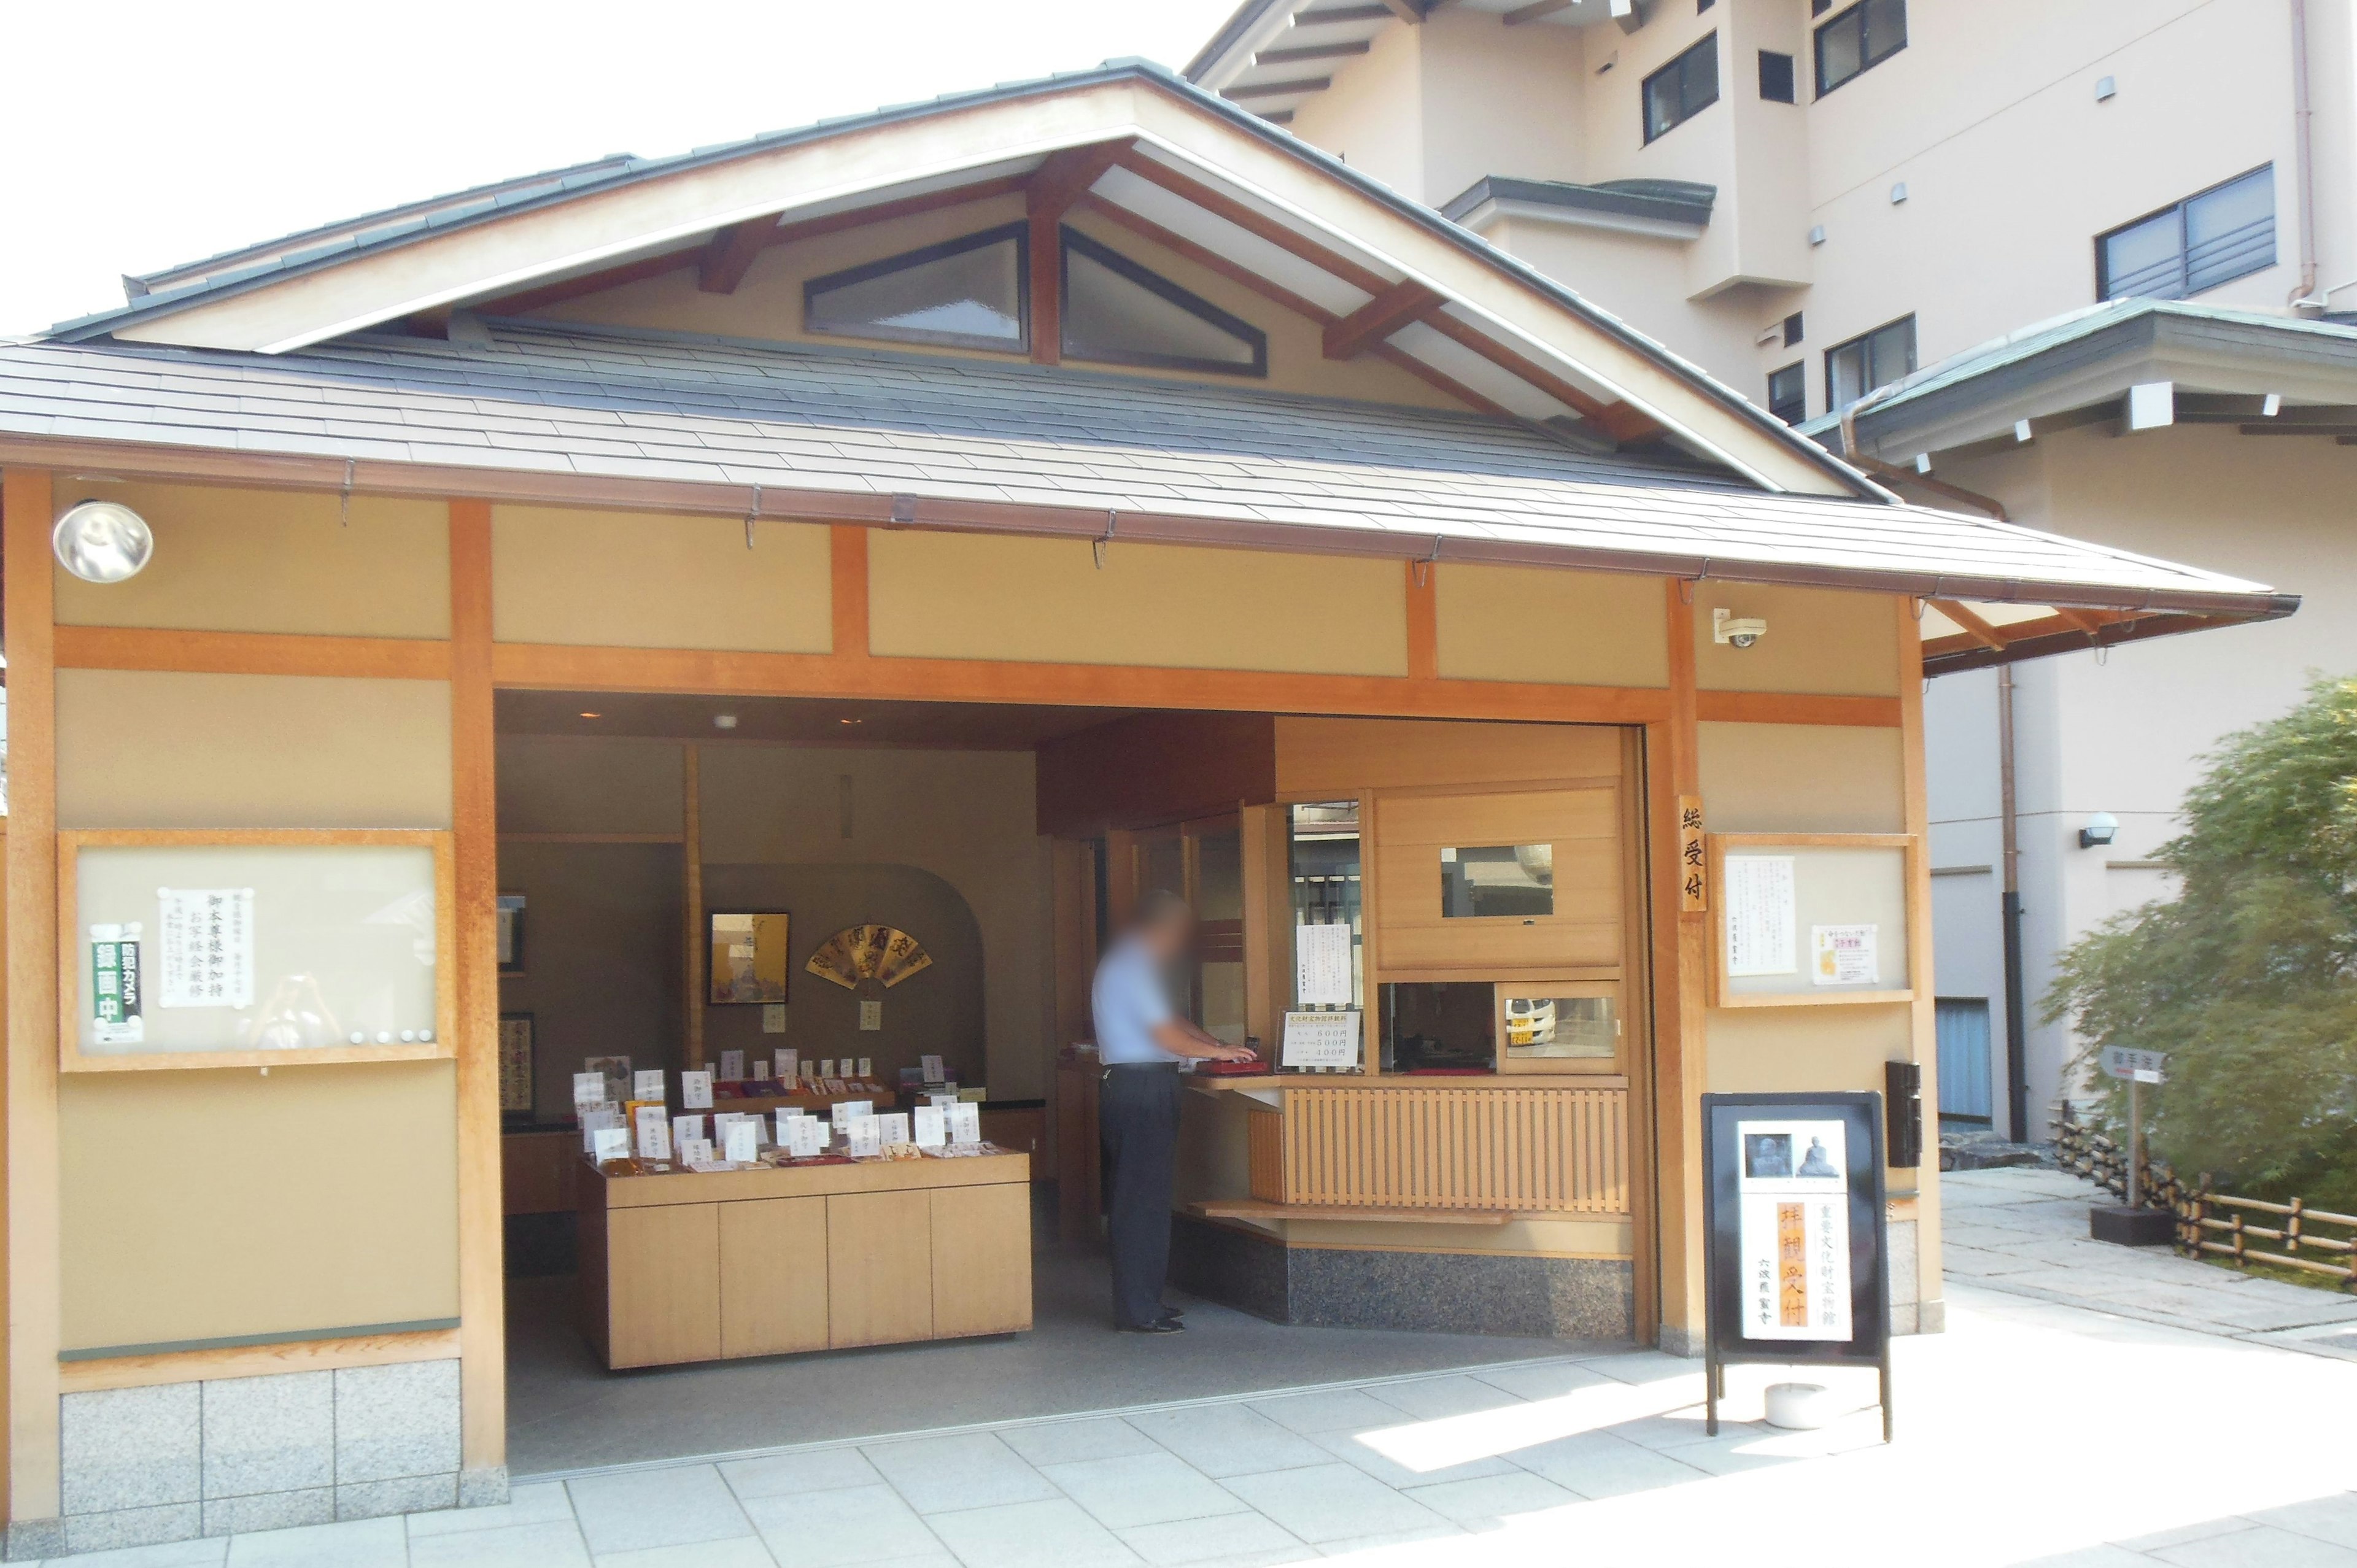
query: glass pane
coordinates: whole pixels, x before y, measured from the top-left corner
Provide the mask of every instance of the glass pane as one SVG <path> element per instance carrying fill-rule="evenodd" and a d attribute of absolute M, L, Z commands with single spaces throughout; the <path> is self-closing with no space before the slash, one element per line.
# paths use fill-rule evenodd
<path fill-rule="evenodd" d="M 1645 135 L 1647 140 L 1657 137 L 1674 124 L 1678 117 L 1678 82 L 1675 68 L 1671 68 L 1658 73 L 1644 83 Z"/>
<path fill-rule="evenodd" d="M 2106 298 L 2142 296 L 2167 298 L 2180 297 L 2184 292 L 2180 213 L 2174 209 L 2109 235 L 2103 242 Z"/>
<path fill-rule="evenodd" d="M 1768 389 L 1770 412 L 1788 424 L 1800 424 L 1806 416 L 1805 371 L 1803 365 L 1795 364 L 1780 369 L 1770 376 Z"/>
<path fill-rule="evenodd" d="M 1203 832 L 1196 837 L 1198 940 L 1194 994 L 1196 1024 L 1230 1044 L 1242 1044 L 1248 1033 L 1244 994 L 1242 861 L 1240 830 L 1232 827 Z"/>
<path fill-rule="evenodd" d="M 1393 1072 L 1486 1072 L 1495 1070 L 1494 986 L 1485 982 L 1387 983 L 1381 988 L 1383 1003 L 1382 1033 L 1383 1070 Z"/>
<path fill-rule="evenodd" d="M 1525 917 L 1549 916 L 1554 912 L 1552 844 L 1535 844 L 1449 847 L 1441 848 L 1442 911 L 1444 918 Z"/>
<path fill-rule="evenodd" d="M 1250 371 L 1259 364 L 1260 347 L 1142 284 L 1067 242 L 1062 346 L 1064 353 L 1072 359 L 1178 365 L 1209 365 Z"/>
<path fill-rule="evenodd" d="M 1183 896 L 1185 889 L 1183 842 L 1176 832 L 1168 835 L 1142 841 L 1139 847 L 1137 894 L 1141 897 L 1157 890 Z"/>
<path fill-rule="evenodd" d="M 1906 42 L 1905 0 L 1867 0 L 1864 9 L 1865 64 L 1871 65 L 1879 62 L 1904 47 Z"/>
<path fill-rule="evenodd" d="M 1294 1006 L 1310 1010 L 1361 1007 L 1363 997 L 1361 851 L 1359 802 L 1351 800 L 1293 805 L 1289 810 L 1289 873 L 1295 934 Z M 1306 938 L 1302 928 L 1341 927 L 1348 939 Z M 1325 942 L 1347 940 L 1348 977 L 1336 973 L 1336 950 Z"/>
<path fill-rule="evenodd" d="M 1857 75 L 1863 67 L 1861 15 L 1853 11 L 1821 27 L 1816 33 L 1817 94 L 1822 95 Z"/>
<path fill-rule="evenodd" d="M 1868 338 L 1871 381 L 1868 390 L 1900 380 L 1915 369 L 1913 320 L 1910 318 L 1878 330 Z"/>
<path fill-rule="evenodd" d="M 2275 256 L 2273 172 L 2270 166 L 2188 201 L 2185 218 L 2187 291 L 2195 293 L 2274 263 Z"/>
<path fill-rule="evenodd" d="M 1023 348 L 1018 247 L 1013 235 L 943 253 L 919 253 L 918 258 L 813 281 L 808 290 L 804 325 L 810 332 L 1011 349 Z"/>
<path fill-rule="evenodd" d="M 1682 59 L 1683 89 L 1683 117 L 1689 117 L 1717 101 L 1718 94 L 1717 58 L 1715 35 L 1692 48 Z"/>
<path fill-rule="evenodd" d="M 1613 1059 L 1618 1054 L 1620 1027 L 1616 1001 L 1612 996 L 1534 994 L 1505 997 L 1501 1004 L 1506 1055 L 1512 1059 Z"/>
<path fill-rule="evenodd" d="M 1829 407 L 1837 412 L 1853 404 L 1869 390 L 1866 378 L 1866 344 L 1859 342 L 1844 346 L 1830 352 L 1827 364 Z"/>

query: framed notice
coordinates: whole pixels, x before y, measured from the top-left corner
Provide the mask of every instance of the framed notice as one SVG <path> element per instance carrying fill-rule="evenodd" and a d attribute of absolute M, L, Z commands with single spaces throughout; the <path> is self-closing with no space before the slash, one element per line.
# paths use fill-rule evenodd
<path fill-rule="evenodd" d="M 450 1058 L 456 1015 L 452 967 L 441 956 L 456 950 L 450 835 L 447 832 L 389 831 L 64 832 L 58 835 L 62 1028 L 61 1071 L 233 1067 Z"/>
<path fill-rule="evenodd" d="M 530 1012 L 501 1013 L 499 1022 L 500 1103 L 503 1122 L 514 1123 L 533 1122 L 534 1108 L 534 1017 Z"/>
<path fill-rule="evenodd" d="M 1707 1094 L 1704 1095 L 1707 1427 L 1714 1434 L 1726 1364 L 1871 1364 L 1878 1368 L 1886 1441 L 1891 1430 L 1882 1099 L 1878 1093 Z"/>
<path fill-rule="evenodd" d="M 1285 1015 L 1279 1063 L 1281 1069 L 1296 1070 L 1357 1070 L 1363 1036 L 1361 1011 L 1355 1010 L 1334 1011 L 1288 1011 Z"/>
<path fill-rule="evenodd" d="M 1714 934 L 1710 1003 L 1719 1007 L 1896 1003 L 1912 999 L 1918 959 L 1911 938 L 1921 848 L 1912 834 L 1709 834 L 1710 925 Z"/>

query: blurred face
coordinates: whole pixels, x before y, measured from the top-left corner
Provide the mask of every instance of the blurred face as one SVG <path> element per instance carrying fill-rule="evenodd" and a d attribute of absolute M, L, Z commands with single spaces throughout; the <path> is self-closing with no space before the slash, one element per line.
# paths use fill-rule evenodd
<path fill-rule="evenodd" d="M 1193 922 L 1190 915 L 1183 911 L 1173 910 L 1140 928 L 1140 938 L 1158 960 L 1167 961 L 1176 958 L 1185 951 L 1191 938 Z"/>

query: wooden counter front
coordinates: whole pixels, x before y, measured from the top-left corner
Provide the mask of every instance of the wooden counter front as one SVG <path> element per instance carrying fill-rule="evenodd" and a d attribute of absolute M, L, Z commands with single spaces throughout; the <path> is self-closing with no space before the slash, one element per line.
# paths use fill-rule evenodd
<path fill-rule="evenodd" d="M 1032 1321 L 1028 1155 L 1004 1154 L 974 1157 L 609 1177 L 584 1160 L 579 1172 L 581 1324 L 585 1335 L 611 1369 L 1028 1330 Z"/>

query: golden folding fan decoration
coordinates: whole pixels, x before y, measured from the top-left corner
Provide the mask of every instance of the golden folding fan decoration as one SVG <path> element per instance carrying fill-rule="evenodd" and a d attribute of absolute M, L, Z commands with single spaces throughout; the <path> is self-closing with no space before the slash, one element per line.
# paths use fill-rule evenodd
<path fill-rule="evenodd" d="M 877 924 L 851 926 L 833 935 L 817 949 L 805 966 L 809 972 L 847 989 L 856 989 L 863 980 L 877 980 L 887 990 L 932 964 L 931 959 L 914 937 L 894 928 Z"/>

